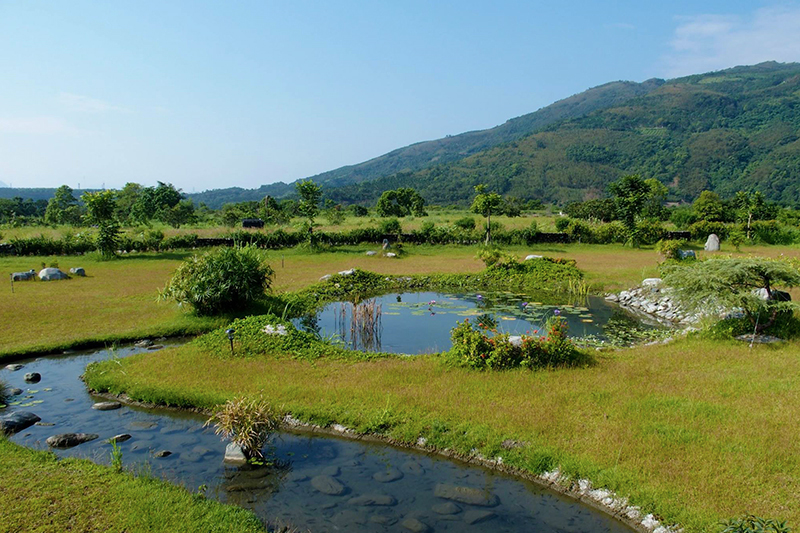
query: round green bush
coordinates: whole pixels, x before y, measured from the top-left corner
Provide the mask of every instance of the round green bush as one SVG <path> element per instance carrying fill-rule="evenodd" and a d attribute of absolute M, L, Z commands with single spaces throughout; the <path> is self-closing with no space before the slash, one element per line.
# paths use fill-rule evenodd
<path fill-rule="evenodd" d="M 187 304 L 193 307 L 199 315 L 212 315 L 240 308 L 262 297 L 271 284 L 271 280 L 274 272 L 270 266 L 264 262 L 261 252 L 253 246 L 241 246 L 242 247 L 223 248 L 193 256 L 180 265 L 160 295 L 160 299 L 176 300 L 180 305 Z"/>

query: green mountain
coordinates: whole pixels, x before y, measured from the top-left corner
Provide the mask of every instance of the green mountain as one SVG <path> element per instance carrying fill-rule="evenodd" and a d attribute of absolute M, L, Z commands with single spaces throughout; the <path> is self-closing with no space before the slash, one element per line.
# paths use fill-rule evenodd
<path fill-rule="evenodd" d="M 502 194 L 559 203 L 603 196 L 609 183 L 626 174 L 637 173 L 646 178 L 655 177 L 670 187 L 673 199 L 692 200 L 705 188 L 729 197 L 738 190 L 760 190 L 770 200 L 793 205 L 800 202 L 800 65 L 770 62 L 670 80 L 666 82 L 647 82 L 649 89 L 579 116 L 569 117 L 540 126 L 536 132 L 456 160 L 415 171 L 403 171 L 374 180 L 326 190 L 326 195 L 337 201 L 349 203 L 373 203 L 383 190 L 406 186 L 415 187 L 430 204 L 467 203 L 473 195 L 472 187 L 479 182 Z"/>
<path fill-rule="evenodd" d="M 436 140 L 420 142 L 393 151 L 362 163 L 343 167 L 309 177 L 327 189 L 370 181 L 402 172 L 414 171 L 445 163 L 459 160 L 486 149 L 508 142 L 517 140 L 558 121 L 584 116 L 597 110 L 619 105 L 634 97 L 644 95 L 664 84 L 663 80 L 652 79 L 641 83 L 622 81 L 607 83 L 554 103 L 535 112 L 511 119 L 505 123 L 490 129 L 468 132 Z M 197 202 L 204 202 L 211 207 L 218 207 L 228 202 L 259 200 L 268 195 L 278 198 L 294 193 L 294 185 L 280 182 L 255 189 L 230 188 L 207 191 L 189 195 Z"/>

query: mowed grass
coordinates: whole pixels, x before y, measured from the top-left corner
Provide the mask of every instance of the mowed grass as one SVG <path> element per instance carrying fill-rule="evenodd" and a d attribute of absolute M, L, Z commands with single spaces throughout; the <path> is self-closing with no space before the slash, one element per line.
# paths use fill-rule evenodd
<path fill-rule="evenodd" d="M 202 332 L 224 323 L 218 319 L 199 318 L 180 309 L 174 304 L 156 302 L 157 292 L 188 253 L 170 253 L 166 254 L 144 254 L 111 261 L 98 261 L 85 256 L 49 258 L 33 257 L 0 257 L 0 271 L 7 273 L 32 269 L 38 271 L 43 263 L 49 265 L 57 261 L 61 269 L 68 272 L 70 267 L 80 266 L 86 269 L 87 277 L 74 277 L 68 280 L 47 282 L 33 281 L 13 283 L 13 292 L 9 280 L 0 294 L 0 356 L 30 352 L 62 349 L 76 344 L 151 336 L 190 334 Z"/>
<path fill-rule="evenodd" d="M 796 528 L 800 526 L 800 383 L 800 342 L 750 348 L 743 343 L 688 339 L 665 345 L 635 348 L 599 356 L 598 364 L 590 368 L 552 371 L 479 372 L 444 368 L 433 355 L 355 363 L 320 360 L 312 363 L 286 359 L 223 359 L 204 354 L 192 346 L 144 354 L 95 369 L 87 375 L 89 386 L 130 394 L 133 398 L 176 405 L 209 407 L 239 395 L 258 395 L 308 421 L 324 424 L 338 422 L 363 431 L 378 431 L 409 443 L 423 435 L 434 446 L 467 452 L 474 447 L 491 457 L 502 455 L 506 464 L 536 472 L 556 468 L 614 490 L 670 523 L 678 523 L 690 531 L 717 531 L 719 520 L 749 513 L 786 520 Z M 523 449 L 503 451 L 499 443 L 509 438 L 528 443 Z"/>
<path fill-rule="evenodd" d="M 115 472 L 111 468 L 94 464 L 87 460 L 70 459 L 58 460 L 53 454 L 23 448 L 0 437 L 0 497 L 0 514 L 3 531 L 10 532 L 138 532 L 209 532 L 254 533 L 267 531 L 255 515 L 243 509 L 225 505 L 191 494 L 184 489 L 156 479 Z"/>
<path fill-rule="evenodd" d="M 117 260 L 99 261 L 88 256 L 52 257 L 0 257 L 0 272 L 39 270 L 43 262 L 49 265 L 56 261 L 65 272 L 72 266 L 84 266 L 89 277 L 56 282 L 19 282 L 0 291 L 0 357 L 59 350 L 81 344 L 110 342 L 155 336 L 196 334 L 225 323 L 226 318 L 209 319 L 199 317 L 171 303 L 156 303 L 157 294 L 183 259 L 196 252 L 130 254 Z M 275 270 L 273 290 L 277 292 L 293 291 L 317 282 L 321 276 L 354 267 L 386 274 L 407 275 L 411 274 L 477 272 L 485 266 L 476 257 L 478 246 L 404 246 L 405 255 L 398 259 L 364 255 L 367 250 L 381 250 L 379 245 L 361 245 L 313 254 L 299 248 L 265 251 L 266 258 Z M 651 246 L 635 249 L 614 245 L 539 245 L 505 247 L 521 259 L 530 253 L 575 259 L 595 291 L 618 290 L 638 284 L 643 278 L 657 276 L 660 257 Z M 740 255 L 752 254 L 776 257 L 800 257 L 800 247 L 745 247 Z"/>

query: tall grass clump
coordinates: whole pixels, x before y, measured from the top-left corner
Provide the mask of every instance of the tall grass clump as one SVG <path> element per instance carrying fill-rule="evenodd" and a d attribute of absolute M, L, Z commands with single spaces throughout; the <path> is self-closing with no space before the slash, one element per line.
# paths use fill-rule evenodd
<path fill-rule="evenodd" d="M 241 247 L 223 248 L 193 256 L 180 265 L 159 296 L 159 300 L 174 300 L 180 305 L 191 305 L 199 315 L 212 315 L 234 310 L 261 298 L 270 287 L 274 271 L 264 260 L 261 252 L 253 246 L 241 246 Z"/>
<path fill-rule="evenodd" d="M 248 458 L 257 459 L 263 459 L 263 448 L 269 439 L 272 433 L 278 429 L 281 418 L 280 414 L 262 398 L 250 399 L 243 397 L 239 397 L 227 402 L 218 408 L 204 426 L 214 425 L 216 434 L 240 447 Z"/>

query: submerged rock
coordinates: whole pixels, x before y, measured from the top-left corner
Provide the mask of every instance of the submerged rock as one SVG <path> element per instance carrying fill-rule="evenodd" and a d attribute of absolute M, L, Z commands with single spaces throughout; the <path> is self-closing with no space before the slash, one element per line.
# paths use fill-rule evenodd
<path fill-rule="evenodd" d="M 431 530 L 429 526 L 423 522 L 418 519 L 414 518 L 406 518 L 400 523 L 406 529 L 407 529 L 413 533 L 426 533 Z"/>
<path fill-rule="evenodd" d="M 55 448 L 70 448 L 96 439 L 100 436 L 96 434 L 78 433 L 66 433 L 64 434 L 54 435 L 45 439 L 48 446 Z"/>
<path fill-rule="evenodd" d="M 488 507 L 493 507 L 499 504 L 499 498 L 495 495 L 484 490 L 468 487 L 443 484 L 437 484 L 434 491 L 435 496 L 441 498 L 459 502 L 464 504 Z"/>
<path fill-rule="evenodd" d="M 415 461 L 411 460 L 405 463 L 400 467 L 401 471 L 407 474 L 416 475 L 421 475 L 425 473 L 424 467 Z"/>
<path fill-rule="evenodd" d="M 432 510 L 436 513 L 440 515 L 451 515 L 456 514 L 461 512 L 461 508 L 455 504 L 451 502 L 447 502 L 432 506 Z"/>
<path fill-rule="evenodd" d="M 360 506 L 393 506 L 398 502 L 392 495 L 378 494 L 367 494 L 365 495 L 355 497 L 348 500 L 348 504 Z"/>
<path fill-rule="evenodd" d="M 172 452 L 168 450 L 161 450 L 154 453 L 154 457 L 159 458 L 164 458 L 169 456 L 172 455 Z"/>
<path fill-rule="evenodd" d="M 9 388 L 8 394 L 12 396 L 17 396 L 22 394 L 23 392 L 23 390 L 18 388 L 11 388 L 10 390 Z"/>
<path fill-rule="evenodd" d="M 486 521 L 496 517 L 497 516 L 494 512 L 486 510 L 469 510 L 464 515 L 464 519 L 465 523 L 471 525 Z"/>
<path fill-rule="evenodd" d="M 395 481 L 404 478 L 403 473 L 398 470 L 393 468 L 388 469 L 383 471 L 377 472 L 373 475 L 373 479 L 379 482 L 383 483 L 387 483 Z"/>
<path fill-rule="evenodd" d="M 314 489 L 324 494 L 337 496 L 339 495 L 343 495 L 347 490 L 345 486 L 334 478 L 326 475 L 319 475 L 311 479 L 311 484 Z"/>
<path fill-rule="evenodd" d="M 20 411 L 0 417 L 0 434 L 11 435 L 27 428 L 40 421 L 40 417 L 30 412 Z"/>
<path fill-rule="evenodd" d="M 340 475 L 341 471 L 340 467 L 335 465 L 334 465 L 326 467 L 322 470 L 321 474 L 335 477 Z"/>

